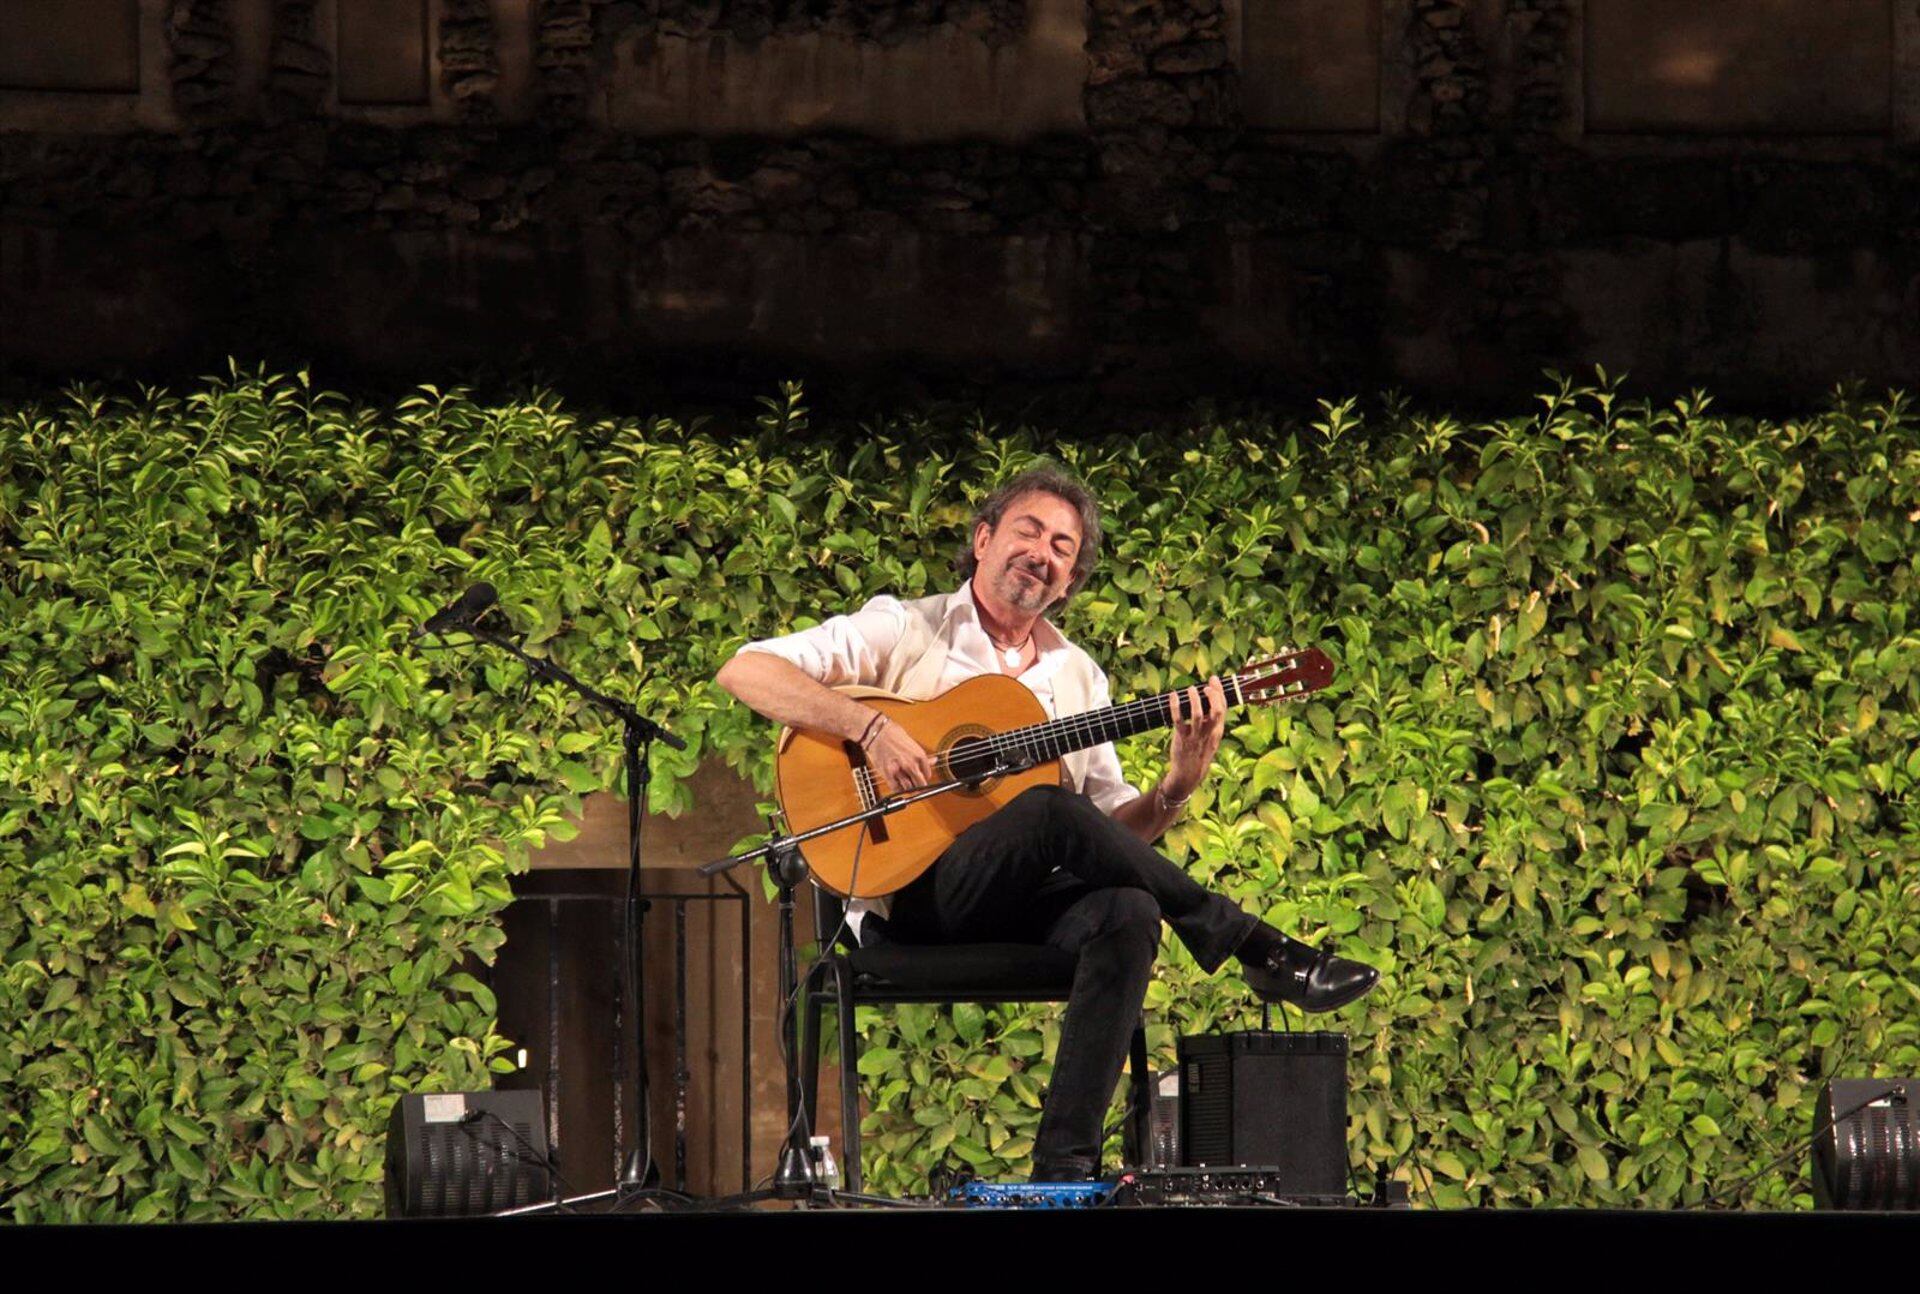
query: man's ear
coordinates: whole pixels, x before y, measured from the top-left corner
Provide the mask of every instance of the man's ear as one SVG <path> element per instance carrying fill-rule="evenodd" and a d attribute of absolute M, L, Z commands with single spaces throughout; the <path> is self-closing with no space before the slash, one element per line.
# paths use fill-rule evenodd
<path fill-rule="evenodd" d="M 977 563 L 983 556 L 992 534 L 992 529 L 986 521 L 977 523 L 974 531 L 972 549 L 974 557 Z"/>

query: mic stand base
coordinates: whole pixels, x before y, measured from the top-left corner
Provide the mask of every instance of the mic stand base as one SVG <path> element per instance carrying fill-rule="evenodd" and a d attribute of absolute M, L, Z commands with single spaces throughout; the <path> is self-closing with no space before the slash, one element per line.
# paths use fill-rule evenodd
<path fill-rule="evenodd" d="M 639 1146 L 627 1153 L 617 1188 L 621 1196 L 646 1190 L 658 1185 L 658 1167 Z"/>
<path fill-rule="evenodd" d="M 789 1141 L 782 1146 L 772 1188 L 772 1198 L 791 1200 L 813 1197 L 816 1185 L 808 1151 Z"/>

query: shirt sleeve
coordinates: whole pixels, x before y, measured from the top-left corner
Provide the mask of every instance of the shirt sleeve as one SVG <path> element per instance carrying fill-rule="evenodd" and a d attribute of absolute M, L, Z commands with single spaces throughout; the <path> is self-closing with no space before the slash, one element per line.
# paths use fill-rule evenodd
<path fill-rule="evenodd" d="M 907 610 L 897 598 L 882 595 L 871 600 L 854 613 L 835 616 L 814 627 L 780 637 L 745 643 L 739 652 L 762 652 L 787 660 L 815 680 L 827 686 L 878 686 L 889 658 L 904 636 Z"/>
<path fill-rule="evenodd" d="M 1111 741 L 1088 749 L 1087 773 L 1081 789 L 1103 813 L 1110 814 L 1139 797 L 1139 792 L 1126 781 L 1116 750 Z M 1096 666 L 1090 666 L 1093 670 L 1092 708 L 1103 708 L 1112 704 L 1110 688 L 1104 672 Z"/>

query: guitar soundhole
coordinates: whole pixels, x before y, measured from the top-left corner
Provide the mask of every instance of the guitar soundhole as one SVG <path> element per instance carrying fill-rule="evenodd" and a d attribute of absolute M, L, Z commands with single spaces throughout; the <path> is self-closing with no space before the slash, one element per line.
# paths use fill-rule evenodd
<path fill-rule="evenodd" d="M 983 727 L 970 726 L 955 731 L 959 735 L 951 734 L 943 749 L 951 774 L 963 780 L 978 778 L 996 767 L 996 760 L 988 740 L 993 731 Z M 983 793 L 999 780 L 991 779 L 976 786 L 962 788 L 953 793 L 964 795 L 977 795 Z"/>

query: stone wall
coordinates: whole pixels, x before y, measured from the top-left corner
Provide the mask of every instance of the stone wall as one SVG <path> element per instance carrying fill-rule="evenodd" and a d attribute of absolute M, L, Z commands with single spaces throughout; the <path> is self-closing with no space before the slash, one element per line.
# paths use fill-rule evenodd
<path fill-rule="evenodd" d="M 0 0 L 0 359 L 13 377 L 202 371 L 229 353 L 406 380 L 473 363 L 526 361 L 553 374 L 638 382 L 686 374 L 903 374 L 950 394 L 1047 385 L 1131 403 L 1205 393 L 1332 393 L 1394 384 L 1438 398 L 1498 402 L 1535 387 L 1542 366 L 1628 368 L 1648 390 L 1709 386 L 1736 400 L 1803 401 L 1845 377 L 1910 384 L 1920 368 L 1920 0 L 1699 0 L 1678 17 L 1664 0 L 157 0 L 79 0 L 57 8 Z"/>

